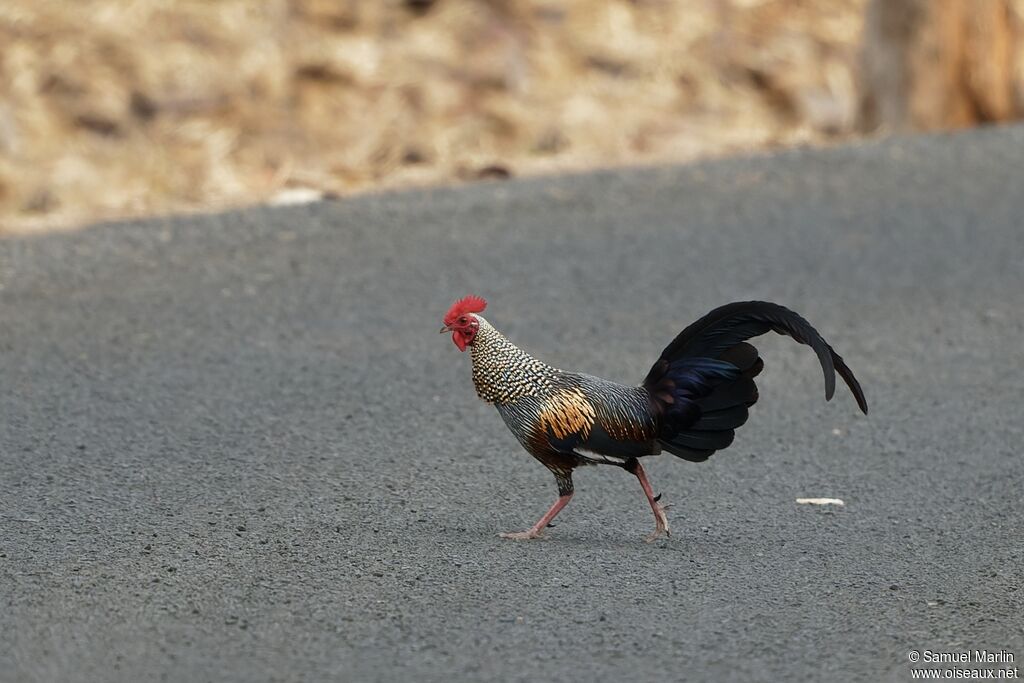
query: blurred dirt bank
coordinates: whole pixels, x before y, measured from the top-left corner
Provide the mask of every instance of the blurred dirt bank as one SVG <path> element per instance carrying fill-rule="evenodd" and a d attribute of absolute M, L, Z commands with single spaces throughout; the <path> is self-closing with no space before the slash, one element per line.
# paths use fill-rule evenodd
<path fill-rule="evenodd" d="M 105 218 L 228 207 L 287 198 L 306 189 L 343 195 L 370 188 L 406 186 L 631 163 L 681 161 L 744 150 L 839 139 L 856 134 L 861 109 L 857 78 L 866 0 L 418 0 L 366 2 L 355 0 L 4 0 L 0 5 L 0 232 L 72 226 Z"/>

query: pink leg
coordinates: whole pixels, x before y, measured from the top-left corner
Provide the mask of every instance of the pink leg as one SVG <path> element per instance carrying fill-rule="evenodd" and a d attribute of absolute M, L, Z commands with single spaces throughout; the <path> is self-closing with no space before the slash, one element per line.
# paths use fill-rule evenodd
<path fill-rule="evenodd" d="M 633 472 L 638 479 L 643 489 L 656 519 L 656 529 L 652 533 L 645 537 L 645 541 L 649 543 L 655 540 L 663 533 L 667 536 L 671 536 L 669 525 L 665 512 L 665 508 L 659 504 L 655 497 L 645 472 L 641 465 L 637 461 L 636 468 Z"/>
<path fill-rule="evenodd" d="M 499 534 L 499 537 L 517 540 L 525 540 L 537 538 L 541 535 L 541 532 L 571 500 L 573 493 L 563 494 L 559 498 L 537 523 L 527 531 L 504 533 Z"/>

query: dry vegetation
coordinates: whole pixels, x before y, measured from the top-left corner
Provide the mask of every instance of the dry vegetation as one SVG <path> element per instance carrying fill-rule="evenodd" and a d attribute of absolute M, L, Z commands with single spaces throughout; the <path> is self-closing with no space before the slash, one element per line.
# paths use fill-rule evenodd
<path fill-rule="evenodd" d="M 631 163 L 679 161 L 740 150 L 823 140 L 852 133 L 857 104 L 854 76 L 864 0 L 265 0 L 4 0 L 0 5 L 0 231 L 73 225 L 104 218 L 239 205 L 272 200 L 291 188 L 309 188 L 342 195 L 367 189 Z"/>

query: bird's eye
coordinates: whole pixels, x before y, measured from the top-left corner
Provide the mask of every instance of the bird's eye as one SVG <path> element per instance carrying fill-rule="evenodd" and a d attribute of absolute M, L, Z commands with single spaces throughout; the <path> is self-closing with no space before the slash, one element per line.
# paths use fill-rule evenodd
<path fill-rule="evenodd" d="M 465 324 L 467 322 L 467 318 L 464 316 L 460 318 L 459 321 L 461 324 Z"/>

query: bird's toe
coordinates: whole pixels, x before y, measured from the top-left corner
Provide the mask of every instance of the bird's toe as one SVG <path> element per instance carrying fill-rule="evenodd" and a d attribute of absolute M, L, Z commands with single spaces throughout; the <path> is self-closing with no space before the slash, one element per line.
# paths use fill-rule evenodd
<path fill-rule="evenodd" d="M 663 535 L 667 538 L 671 537 L 670 529 L 664 528 L 658 528 L 644 538 L 645 542 L 652 543 Z"/>
<path fill-rule="evenodd" d="M 532 530 L 527 531 L 498 533 L 498 536 L 502 538 L 514 540 L 529 540 L 542 537 L 540 533 Z"/>

